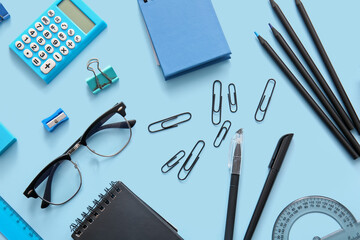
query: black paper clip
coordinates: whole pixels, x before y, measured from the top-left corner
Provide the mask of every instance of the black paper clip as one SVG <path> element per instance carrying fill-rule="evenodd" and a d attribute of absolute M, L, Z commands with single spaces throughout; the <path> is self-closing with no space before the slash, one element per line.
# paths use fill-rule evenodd
<path fill-rule="evenodd" d="M 195 145 L 194 147 L 185 161 L 178 173 L 178 179 L 182 181 L 186 179 L 196 164 L 199 159 L 199 156 L 203 150 L 205 146 L 205 142 L 203 140 L 199 140 Z M 194 151 L 197 147 L 200 143 L 201 144 L 203 145 L 200 150 L 195 159 L 189 168 L 186 167 L 192 156 Z M 183 178 L 180 176 L 183 169 L 186 174 Z"/>
<path fill-rule="evenodd" d="M 190 120 L 192 117 L 191 113 L 187 112 L 185 112 L 180 114 L 164 119 L 163 119 L 159 121 L 152 123 L 148 126 L 148 131 L 151 133 L 153 133 L 161 131 L 172 128 L 178 127 L 179 124 L 184 123 Z M 181 116 L 186 116 L 184 115 L 189 115 L 187 116 L 189 117 L 184 120 L 180 121 L 176 123 L 174 123 L 168 126 L 166 126 L 166 122 L 167 123 L 180 117 Z M 151 130 L 151 127 L 158 124 L 162 127 L 156 130 Z"/>
<path fill-rule="evenodd" d="M 221 120 L 222 102 L 222 85 L 221 81 L 217 80 L 215 82 L 214 80 L 212 91 L 212 122 L 215 126 L 216 125 L 220 124 Z M 215 109 L 215 104 L 216 98 L 215 89 L 216 83 L 218 83 L 220 87 L 219 94 L 219 105 L 217 109 Z M 218 113 L 219 115 L 219 121 L 217 122 L 214 121 L 214 117 L 215 113 Z"/>
<path fill-rule="evenodd" d="M 232 124 L 231 123 L 229 120 L 225 120 L 223 124 L 215 139 L 213 144 L 216 148 L 220 147 L 221 144 L 226 137 L 230 129 Z M 223 136 L 220 138 L 221 134 Z M 226 124 L 227 123 L 229 124 Z M 227 125 L 229 126 L 226 126 Z M 219 140 L 220 139 L 220 142 Z"/>
<path fill-rule="evenodd" d="M 228 85 L 228 96 L 229 108 L 232 113 L 238 112 L 236 111 L 238 110 L 237 97 L 236 88 L 234 83 L 232 83 Z M 233 87 L 233 94 L 231 94 L 231 87 Z M 234 102 L 233 100 L 232 102 L 232 98 L 231 95 L 233 95 Z M 235 106 L 235 110 L 234 108 Z"/>
<path fill-rule="evenodd" d="M 276 83 L 277 82 L 273 79 L 269 79 L 266 85 L 261 98 L 254 116 L 256 121 L 258 122 L 262 122 L 265 118 L 265 116 L 267 112 L 269 105 L 275 89 Z M 272 81 L 273 84 L 270 95 L 268 98 L 267 105 L 266 103 L 265 109 L 263 105 L 266 97 L 266 93 L 269 87 L 269 85 Z M 258 114 L 259 110 L 262 114 L 262 117 L 260 118 L 258 118 Z"/>
<path fill-rule="evenodd" d="M 177 165 L 180 161 L 186 154 L 184 150 L 181 150 L 176 154 L 167 162 L 163 165 L 161 169 L 162 173 L 166 173 L 168 172 Z M 179 159 L 178 160 L 170 165 L 170 163 L 174 161 L 175 159 Z M 180 158 L 178 157 L 182 152 L 182 156 Z M 163 169 L 168 168 L 165 170 Z"/>

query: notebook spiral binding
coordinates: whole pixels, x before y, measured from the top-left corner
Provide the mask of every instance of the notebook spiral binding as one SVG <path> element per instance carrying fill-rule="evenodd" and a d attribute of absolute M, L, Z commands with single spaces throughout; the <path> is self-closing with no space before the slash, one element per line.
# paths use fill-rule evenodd
<path fill-rule="evenodd" d="M 75 219 L 75 223 L 72 223 L 70 226 L 71 231 L 78 237 L 80 237 L 83 232 L 86 231 L 87 227 L 94 222 L 97 217 L 105 210 L 106 206 L 110 204 L 111 203 L 111 199 L 115 198 L 117 193 L 119 193 L 122 191 L 119 186 L 118 183 L 120 182 L 113 182 L 113 180 L 110 184 L 110 188 L 104 188 L 105 194 L 99 194 L 99 199 L 94 199 L 93 201 L 93 205 L 87 207 L 87 212 L 82 212 L 81 217 L 83 218 L 79 218 Z"/>

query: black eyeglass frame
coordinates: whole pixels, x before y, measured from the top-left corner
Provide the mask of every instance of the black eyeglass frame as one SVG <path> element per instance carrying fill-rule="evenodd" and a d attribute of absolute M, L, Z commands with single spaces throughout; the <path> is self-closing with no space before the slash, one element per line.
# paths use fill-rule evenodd
<path fill-rule="evenodd" d="M 37 175 L 24 192 L 24 195 L 28 198 L 40 198 L 42 202 L 41 208 L 45 208 L 50 205 L 62 205 L 68 202 L 74 198 L 80 190 L 82 185 L 82 176 L 80 171 L 76 163 L 71 160 L 71 154 L 75 152 L 80 146 L 84 146 L 88 148 L 91 152 L 97 155 L 104 157 L 111 157 L 116 155 L 120 153 L 129 143 L 131 139 L 132 135 L 131 129 L 135 124 L 137 120 L 131 120 L 129 121 L 125 118 L 126 114 L 125 110 L 126 108 L 125 104 L 122 102 L 117 104 L 99 117 L 91 124 L 80 138 L 75 141 L 67 151 L 63 154 L 54 160 L 50 163 Z M 53 176 L 57 168 L 63 161 L 70 161 L 78 172 L 80 177 L 80 183 L 79 187 L 75 193 L 69 199 L 64 202 L 60 203 L 53 203 L 45 199 L 50 199 L 51 191 L 51 184 Z M 87 140 L 93 135 L 98 132 L 107 128 L 129 128 L 130 132 L 129 140 L 127 142 L 118 152 L 112 155 L 102 155 L 89 148 L 87 144 Z M 126 121 L 103 125 L 103 124 L 116 114 L 120 114 Z M 35 190 L 46 178 L 48 178 L 44 194 L 44 198 L 38 195 Z"/>

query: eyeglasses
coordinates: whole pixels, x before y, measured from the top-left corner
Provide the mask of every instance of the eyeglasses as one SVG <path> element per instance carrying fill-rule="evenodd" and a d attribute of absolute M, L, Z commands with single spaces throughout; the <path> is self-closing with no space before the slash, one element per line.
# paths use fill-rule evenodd
<path fill-rule="evenodd" d="M 61 205 L 70 201 L 79 191 L 82 185 L 82 176 L 77 164 L 71 160 L 71 156 L 81 145 L 86 147 L 93 153 L 99 156 L 106 157 L 112 157 L 120 153 L 127 146 L 131 139 L 132 135 L 131 128 L 135 125 L 136 120 L 126 120 L 125 104 L 121 102 L 116 105 L 101 116 L 94 122 L 90 126 L 78 140 L 62 155 L 57 158 L 49 164 L 38 174 L 25 191 L 24 194 L 27 198 L 38 198 L 42 199 L 42 203 L 41 208 L 45 208 L 50 205 Z"/>

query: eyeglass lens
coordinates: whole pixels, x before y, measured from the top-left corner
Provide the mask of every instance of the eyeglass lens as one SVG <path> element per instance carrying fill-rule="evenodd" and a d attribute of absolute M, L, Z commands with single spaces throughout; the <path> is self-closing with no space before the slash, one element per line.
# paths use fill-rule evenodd
<path fill-rule="evenodd" d="M 99 125 L 94 127 L 86 137 L 87 147 L 93 152 L 102 156 L 112 156 L 118 154 L 128 143 L 130 139 L 131 135 L 131 129 L 129 124 L 124 117 L 117 113 L 115 113 L 105 117 L 103 121 L 100 121 Z"/>
<path fill-rule="evenodd" d="M 39 179 L 36 184 L 35 192 L 37 193 L 39 197 L 49 203 L 56 204 L 61 204 L 67 201 L 73 197 L 78 191 L 81 185 L 81 176 L 79 171 L 74 163 L 68 160 L 62 160 L 53 165 L 45 171 L 43 175 Z"/>

